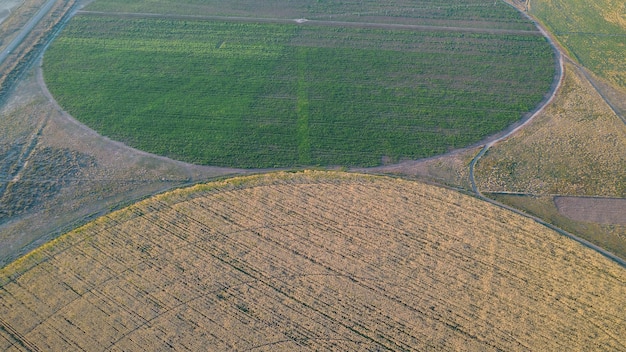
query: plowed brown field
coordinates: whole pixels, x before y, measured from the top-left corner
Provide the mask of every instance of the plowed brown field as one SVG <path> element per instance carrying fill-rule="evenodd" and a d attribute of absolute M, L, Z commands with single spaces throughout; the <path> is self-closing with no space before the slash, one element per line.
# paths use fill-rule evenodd
<path fill-rule="evenodd" d="M 45 246 L 0 271 L 0 350 L 77 350 L 102 351 L 167 350 L 374 350 L 612 350 L 626 350 L 626 271 L 606 258 L 529 220 L 457 192 L 409 181 L 341 173 L 309 172 L 231 179 L 158 196 L 100 219 Z"/>
<path fill-rule="evenodd" d="M 604 198 L 582 197 L 555 197 L 554 201 L 560 213 L 571 219 L 602 224 L 626 225 L 626 198 Z"/>

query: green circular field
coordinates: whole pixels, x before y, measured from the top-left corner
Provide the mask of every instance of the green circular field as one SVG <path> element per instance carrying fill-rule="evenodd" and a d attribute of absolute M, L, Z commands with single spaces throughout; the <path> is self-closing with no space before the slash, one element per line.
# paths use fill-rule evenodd
<path fill-rule="evenodd" d="M 375 166 L 385 162 L 427 157 L 470 145 L 505 128 L 533 109 L 548 91 L 554 75 L 553 53 L 545 38 L 527 24 L 511 26 L 510 20 L 472 27 L 472 23 L 438 20 L 437 25 L 420 26 L 420 21 L 397 20 L 403 26 L 393 25 L 391 15 L 375 25 L 364 22 L 332 22 L 322 18 L 302 23 L 287 20 L 265 21 L 210 17 L 193 19 L 182 16 L 139 16 L 85 13 L 76 16 L 47 52 L 44 63 L 46 83 L 63 108 L 79 120 L 104 135 L 142 150 L 198 164 L 247 168 L 284 167 L 303 165 Z M 497 9 L 505 13 L 516 11 L 500 4 Z"/>

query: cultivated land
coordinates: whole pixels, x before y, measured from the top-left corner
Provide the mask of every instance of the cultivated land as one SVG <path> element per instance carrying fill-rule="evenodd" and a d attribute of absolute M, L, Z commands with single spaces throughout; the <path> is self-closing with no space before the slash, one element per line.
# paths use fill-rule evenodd
<path fill-rule="evenodd" d="M 554 199 L 556 205 L 561 213 L 568 217 L 576 220 L 604 224 L 626 225 L 626 198 L 604 198 L 590 197 L 586 198 L 576 197 L 559 196 Z"/>
<path fill-rule="evenodd" d="M 6 187 L 0 205 L 0 266 L 18 256 L 97 214 L 108 211 L 121 203 L 128 203 L 141 196 L 186 183 L 241 171 L 237 170 L 193 167 L 140 153 L 101 137 L 75 123 L 46 97 L 45 90 L 41 91 L 33 74 L 12 95 L 1 111 L 0 166 L 2 170 L 0 187 Z M 390 172 L 426 178 L 470 190 L 467 165 L 477 151 L 469 151 L 424 161 L 409 161 L 396 165 L 370 170 L 374 172 Z M 462 22 L 473 16 L 451 15 L 487 6 L 476 4 L 478 6 L 437 6 L 438 14 L 455 17 L 456 26 L 493 27 L 506 28 L 505 23 L 515 23 L 508 29 L 521 30 L 534 29 L 528 23 L 523 27 L 519 19 L 498 20 L 497 10 L 491 19 L 481 24 L 476 21 Z M 597 237 L 605 232 L 594 230 L 601 225 L 578 222 L 575 227 L 565 227 L 577 234 L 580 228 Z M 562 218 L 548 194 L 547 211 L 542 212 L 544 219 L 554 222 L 557 217 Z M 425 6 L 417 10 L 412 4 L 396 2 L 401 13 L 426 11 Z M 626 231 L 612 225 L 602 225 L 609 232 L 614 240 Z M 365 15 L 345 12 L 341 17 L 351 20 L 358 19 Z M 413 16 L 412 23 L 425 24 L 425 17 Z M 15 17 L 9 17 L 2 25 L 16 21 Z M 389 5 L 381 4 L 390 15 Z M 185 8 L 185 4 L 178 3 L 177 9 Z M 38 0 L 24 2 L 33 6 Z M 551 155 L 549 150 L 542 153 L 544 157 Z M 91 6 L 106 3 L 99 0 Z M 261 2 L 272 8 L 271 2 Z M 29 11 L 36 12 L 37 8 L 32 6 Z M 194 10 L 187 9 L 187 14 L 193 14 Z M 592 179 L 596 184 L 603 179 Z M 285 18 L 294 18 L 292 12 Z M 536 199 L 536 194 L 526 199 Z M 563 226 L 561 221 L 555 221 L 559 226 Z M 119 8 L 125 11 L 140 11 Z M 555 125 L 555 134 L 560 130 Z M 369 22 L 378 20 L 370 17 Z M 530 206 L 520 206 L 526 210 Z M 587 179 L 579 182 L 592 182 Z M 533 209 L 541 208 L 543 203 Z M 499 7 L 490 7 L 493 11 Z M 516 200 L 522 197 L 512 196 Z"/>
<path fill-rule="evenodd" d="M 458 193 L 406 181 L 343 174 L 307 173 L 271 175 L 225 181 L 161 196 L 110 215 L 46 245 L 0 271 L 0 350 L 122 350 L 173 347 L 197 350 L 251 349 L 264 350 L 327 349 L 350 350 L 379 349 L 574 350 L 625 350 L 625 271 L 597 254 L 526 219 Z M 25 243 L 32 249 L 74 224 L 136 198 L 182 184 L 244 170 L 195 167 L 142 153 L 101 137 L 69 118 L 41 89 L 35 73 L 20 83 L 0 111 L 0 198 L 0 267 L 24 251 Z M 575 199 L 540 195 L 491 194 L 496 199 L 526 210 L 575 233 L 586 233 L 607 249 L 625 256 L 624 226 L 570 221 L 557 209 L 579 204 Z M 600 145 L 605 142 L 586 130 L 597 128 L 603 136 L 610 135 L 603 125 L 613 123 L 576 67 L 567 67 L 566 76 L 578 71 L 565 99 L 554 101 L 564 109 L 574 105 L 581 115 L 561 113 L 581 120 L 579 124 L 551 124 L 551 136 L 587 136 Z M 369 170 L 431 178 L 470 190 L 467 166 L 478 148 L 445 156 Z M 456 27 L 492 28 L 498 15 L 483 23 L 452 14 L 487 6 L 437 6 L 443 17 L 414 17 L 409 24 L 435 25 L 454 20 Z M 613 189 L 615 177 L 579 179 L 577 189 Z M 177 14 L 196 14 L 219 3 L 210 1 L 177 3 Z M 242 2 L 266 18 L 279 8 L 274 1 Z M 369 23 L 400 19 L 381 1 L 378 15 L 367 13 Z M 608 152 L 585 160 L 606 167 L 623 155 L 623 148 L 613 160 Z M 556 146 L 546 145 L 522 156 L 547 160 Z M 165 1 L 151 1 L 152 8 L 120 8 L 125 12 L 162 12 Z M 306 18 L 336 16 L 320 10 L 316 1 Z M 357 21 L 367 15 L 345 10 L 340 21 Z M 508 30 L 531 30 L 508 18 Z M 396 1 L 403 14 L 415 4 Z M 297 18 L 289 7 L 281 7 L 287 19 Z M 103 0 L 91 4 L 108 6 L 116 3 Z M 585 123 L 585 116 L 593 116 L 594 123 Z"/>
<path fill-rule="evenodd" d="M 454 191 L 402 180 L 338 173 L 307 172 L 232 179 L 164 194 L 109 215 L 52 242 L 0 271 L 0 348 L 7 351 L 84 349 L 112 351 L 171 348 L 197 350 L 460 350 L 578 350 L 613 351 L 626 349 L 626 271 L 606 258 L 527 219 Z"/>
<path fill-rule="evenodd" d="M 593 198 L 585 197 L 568 197 L 569 204 L 576 204 L 577 208 L 584 207 L 585 218 L 558 208 L 559 200 L 564 196 L 553 195 L 512 194 L 508 193 L 487 193 L 486 195 L 495 200 L 508 205 L 544 220 L 559 228 L 574 234 L 622 258 L 626 258 L 626 226 L 622 225 L 624 209 L 622 197 L 619 202 L 612 198 L 597 197 Z"/>
<path fill-rule="evenodd" d="M 0 111 L 0 210 L 0 266 L 55 237 L 74 228 L 93 216 L 108 212 L 115 207 L 170 188 L 226 175 L 245 172 L 241 170 L 194 166 L 143 153 L 103 138 L 74 120 L 50 100 L 41 88 L 36 69 L 18 85 L 5 106 Z"/>
<path fill-rule="evenodd" d="M 375 17 L 343 16 L 352 10 L 336 4 L 309 8 L 300 2 L 290 2 L 273 18 L 234 18 L 227 15 L 262 16 L 277 7 L 281 2 L 251 8 L 252 2 L 234 2 L 230 5 L 243 11 L 211 12 L 211 2 L 192 17 L 144 14 L 84 12 L 75 17 L 46 54 L 44 64 L 46 81 L 55 98 L 72 115 L 104 135 L 149 152 L 199 164 L 247 168 L 316 165 L 371 166 L 436 155 L 477 142 L 506 128 L 540 103 L 552 83 L 554 68 L 552 51 L 544 38 L 513 9 L 504 3 L 449 6 L 445 2 L 400 4 L 392 9 L 371 1 L 359 5 L 362 11 Z M 94 2 L 88 10 L 106 10 L 107 3 Z M 307 17 L 308 22 L 285 21 L 283 16 Z M 144 11 L 130 5 L 117 11 Z M 186 13 L 184 4 L 174 12 Z M 323 16 L 342 15 L 332 21 Z"/>

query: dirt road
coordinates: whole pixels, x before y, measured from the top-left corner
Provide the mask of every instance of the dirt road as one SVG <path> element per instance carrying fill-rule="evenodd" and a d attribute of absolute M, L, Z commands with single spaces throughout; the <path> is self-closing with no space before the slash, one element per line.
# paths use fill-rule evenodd
<path fill-rule="evenodd" d="M 473 192 L 481 198 L 485 198 L 478 189 L 475 180 L 475 175 L 474 170 L 476 164 L 483 155 L 495 144 L 508 138 L 522 128 L 526 126 L 545 110 L 545 109 L 554 99 L 563 82 L 564 70 L 564 55 L 561 50 L 550 35 L 541 25 L 525 14 L 528 19 L 534 22 L 541 33 L 549 42 L 554 52 L 558 62 L 555 77 L 548 96 L 535 110 L 527 119 L 520 124 L 499 137 L 486 143 L 483 148 L 474 158 L 470 164 L 469 169 L 470 180 Z"/>
<path fill-rule="evenodd" d="M 527 120 L 521 124 L 500 137 L 485 144 L 478 154 L 472 160 L 469 167 L 469 174 L 472 190 L 478 198 L 503 208 L 530 218 L 539 223 L 556 231 L 562 235 L 574 240 L 614 261 L 626 269 L 626 261 L 612 253 L 598 246 L 575 235 L 561 229 L 549 223 L 538 217 L 528 214 L 517 209 L 484 196 L 477 187 L 475 179 L 475 167 L 478 162 L 493 145 L 506 139 L 531 122 L 536 117 L 541 114 L 548 105 L 552 102 L 563 82 L 564 70 L 564 61 L 573 62 L 562 50 L 552 37 L 540 24 L 535 22 L 538 28 L 547 39 L 558 57 L 559 65 L 557 72 L 558 79 L 557 84 L 553 85 L 549 98 L 544 101 Z M 602 98 L 616 114 L 624 121 L 624 118 L 618 114 L 616 110 L 602 93 L 596 87 L 586 71 L 578 65 L 576 65 L 582 72 Z M 523 14 L 532 20 L 526 13 Z"/>
<path fill-rule="evenodd" d="M 277 18 L 244 17 L 228 16 L 206 16 L 184 15 L 157 14 L 147 13 L 119 13 L 92 11 L 78 11 L 77 14 L 105 16 L 114 16 L 136 18 L 157 18 L 166 19 L 224 21 L 264 23 L 288 23 L 300 25 L 329 26 L 334 26 L 364 28 L 372 28 L 423 31 L 439 31 L 462 32 L 476 33 L 499 34 L 528 35 L 541 35 L 541 33 L 536 31 L 487 28 L 419 25 L 367 22 L 334 21 L 332 20 L 317 20 L 302 18 L 295 19 Z"/>
<path fill-rule="evenodd" d="M 4 63 L 4 62 L 11 53 L 14 50 L 21 44 L 26 37 L 45 15 L 50 11 L 57 0 L 48 0 L 35 15 L 35 16 L 28 21 L 19 33 L 7 47 L 0 54 L 0 65 Z"/>
<path fill-rule="evenodd" d="M 18 6 L 21 2 L 21 0 L 4 0 L 0 5 L 0 23 L 1 23 L 11 14 L 12 10 Z"/>

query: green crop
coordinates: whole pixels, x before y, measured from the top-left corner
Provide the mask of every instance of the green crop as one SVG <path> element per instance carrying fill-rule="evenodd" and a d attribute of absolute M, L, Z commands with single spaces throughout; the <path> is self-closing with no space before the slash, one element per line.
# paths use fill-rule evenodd
<path fill-rule="evenodd" d="M 78 15 L 47 52 L 44 65 L 47 84 L 62 106 L 78 119 L 103 134 L 143 150 L 198 164 L 252 168 L 314 165 L 376 166 L 384 159 L 393 161 L 426 157 L 469 145 L 505 128 L 539 103 L 551 83 L 554 70 L 552 51 L 544 38 L 535 34 L 470 33 L 455 31 L 423 31 L 357 27 L 325 26 L 209 20 L 134 18 L 107 16 Z"/>

